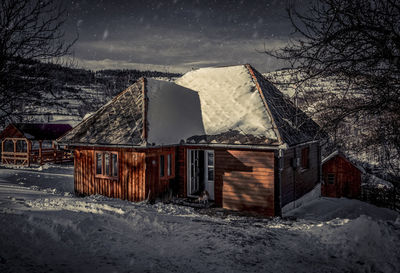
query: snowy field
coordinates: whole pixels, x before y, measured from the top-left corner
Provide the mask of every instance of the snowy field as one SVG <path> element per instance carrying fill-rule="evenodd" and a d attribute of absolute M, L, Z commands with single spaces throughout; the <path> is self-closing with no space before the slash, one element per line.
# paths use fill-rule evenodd
<path fill-rule="evenodd" d="M 220 210 L 203 211 L 177 205 L 157 203 L 153 205 L 142 203 L 137 204 L 98 196 L 78 197 L 73 196 L 73 170 L 71 166 L 22 169 L 10 169 L 0 168 L 0 272 L 399 272 L 400 264 L 400 216 L 395 212 L 354 200 L 323 198 L 312 201 L 289 213 L 284 218 L 262 219 L 229 215 Z"/>

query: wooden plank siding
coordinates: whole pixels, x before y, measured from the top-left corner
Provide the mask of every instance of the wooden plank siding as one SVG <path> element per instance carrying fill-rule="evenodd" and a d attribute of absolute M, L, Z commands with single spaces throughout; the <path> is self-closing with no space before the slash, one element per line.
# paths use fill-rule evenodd
<path fill-rule="evenodd" d="M 176 165 L 178 193 L 180 197 L 187 197 L 187 149 L 214 150 L 215 160 L 214 202 L 216 206 L 222 207 L 228 209 L 246 211 L 270 216 L 274 215 L 274 170 L 275 160 L 274 151 L 257 151 L 245 149 L 231 149 L 191 146 L 178 146 L 177 151 Z"/>
<path fill-rule="evenodd" d="M 274 169 L 275 161 L 274 152 L 270 151 L 229 150 L 215 150 L 215 189 L 216 203 L 222 203 L 222 207 L 227 209 L 251 212 L 269 216 L 274 216 Z"/>
<path fill-rule="evenodd" d="M 144 152 L 133 151 L 128 149 L 111 149 L 98 148 L 94 149 L 76 148 L 74 154 L 74 186 L 76 194 L 85 195 L 89 195 L 98 194 L 110 197 L 130 200 L 131 201 L 140 201 L 146 199 L 145 184 L 145 171 L 146 165 L 145 161 L 146 155 Z M 103 151 L 105 150 L 118 152 L 118 176 L 116 179 L 112 178 L 95 177 L 95 151 Z"/>
<path fill-rule="evenodd" d="M 299 198 L 313 189 L 315 185 L 319 182 L 320 170 L 320 158 L 319 143 L 313 143 L 311 144 L 307 144 L 294 147 L 284 150 L 283 154 L 284 158 L 283 163 L 283 169 L 281 175 L 281 207 Z M 302 148 L 309 148 L 308 164 L 308 168 L 304 170 L 301 166 L 293 167 L 297 158 L 301 158 Z"/>
<path fill-rule="evenodd" d="M 323 196 L 330 197 L 338 197 L 359 198 L 361 191 L 361 171 L 350 162 L 340 155 L 338 155 L 323 163 L 322 168 L 323 178 L 324 182 L 321 187 L 321 192 Z M 327 178 L 328 174 L 334 174 L 334 183 L 332 184 L 329 183 Z"/>
<path fill-rule="evenodd" d="M 170 192 L 175 182 L 176 176 L 176 147 L 165 147 L 161 148 L 156 148 L 148 150 L 146 154 L 146 183 L 148 190 L 149 198 L 153 200 L 159 198 L 164 199 Z M 165 156 L 164 163 L 166 168 L 167 162 L 167 154 L 171 154 L 171 174 L 169 177 L 165 171 L 165 177 L 160 177 L 160 156 L 163 155 Z"/>

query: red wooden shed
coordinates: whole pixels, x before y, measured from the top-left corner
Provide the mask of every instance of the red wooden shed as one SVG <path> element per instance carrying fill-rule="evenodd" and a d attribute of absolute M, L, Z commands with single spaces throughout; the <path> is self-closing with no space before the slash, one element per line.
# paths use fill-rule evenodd
<path fill-rule="evenodd" d="M 325 157 L 322 161 L 322 166 L 323 180 L 324 182 L 321 187 L 321 195 L 328 197 L 337 197 L 358 198 L 361 193 L 361 176 L 363 169 L 358 166 L 350 161 L 344 154 L 338 151 L 336 151 Z"/>
<path fill-rule="evenodd" d="M 320 147 L 315 137 L 320 128 L 288 100 L 270 83 L 249 64 L 229 67 L 205 68 L 189 72 L 180 78 L 175 83 L 142 78 L 58 140 L 59 143 L 73 148 L 75 156 L 75 192 L 83 195 L 98 194 L 135 201 L 158 198 L 169 193 L 182 197 L 194 198 L 207 191 L 210 199 L 218 206 L 234 210 L 246 211 L 270 216 L 279 215 L 283 206 L 308 192 L 320 181 Z"/>

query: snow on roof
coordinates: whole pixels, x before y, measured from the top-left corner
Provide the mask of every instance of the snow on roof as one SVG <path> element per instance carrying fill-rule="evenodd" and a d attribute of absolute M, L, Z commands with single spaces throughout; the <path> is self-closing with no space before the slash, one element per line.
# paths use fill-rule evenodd
<path fill-rule="evenodd" d="M 356 163 L 351 160 L 349 156 L 348 156 L 343 152 L 337 149 L 327 155 L 326 156 L 322 155 L 322 159 L 321 164 L 324 164 L 333 158 L 337 156 L 341 156 L 341 157 L 352 165 L 356 168 L 362 173 L 366 173 L 365 172 L 364 168 L 363 168 Z"/>
<path fill-rule="evenodd" d="M 204 130 L 199 97 L 198 93 L 189 89 L 183 87 L 170 82 L 152 79 L 147 79 L 147 84 L 146 88 L 148 100 L 147 116 L 148 138 L 147 140 L 149 144 L 161 144 L 163 145 L 180 143 L 181 140 L 185 140 L 194 135 L 204 135 Z"/>
<path fill-rule="evenodd" d="M 269 139 L 269 142 L 278 142 L 278 137 L 273 128 L 273 123 L 270 116 L 267 111 L 254 82 L 248 70 L 243 64 L 239 66 L 213 68 L 204 68 L 189 72 L 176 80 L 176 83 L 185 87 L 189 88 L 198 92 L 200 98 L 202 115 L 206 136 L 216 136 L 234 132 L 239 135 L 256 137 L 264 141 Z"/>
<path fill-rule="evenodd" d="M 296 108 L 270 83 L 248 64 L 230 67 L 204 68 L 187 73 L 173 83 L 154 79 L 142 79 L 123 92 L 88 118 L 83 121 L 69 133 L 58 140 L 60 143 L 71 144 L 127 145 L 132 146 L 161 145 L 178 144 L 184 142 L 193 144 L 200 143 L 279 145 L 284 143 L 292 145 L 313 140 L 315 132 L 319 130 L 318 126 L 300 110 Z"/>

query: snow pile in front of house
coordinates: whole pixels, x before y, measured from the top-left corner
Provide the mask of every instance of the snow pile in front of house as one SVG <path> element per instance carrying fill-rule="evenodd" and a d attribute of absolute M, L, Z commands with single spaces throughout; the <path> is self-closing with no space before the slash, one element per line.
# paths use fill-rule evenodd
<path fill-rule="evenodd" d="M 185 140 L 190 137 L 196 135 L 204 135 L 204 129 L 202 120 L 200 102 L 198 93 L 170 82 L 152 79 L 147 79 L 148 110 L 147 114 L 148 122 L 148 143 L 157 145 L 178 144 L 181 140 Z"/>
<path fill-rule="evenodd" d="M 397 272 L 400 265 L 400 218 L 398 213 L 356 200 L 328 198 L 319 198 L 291 212 L 292 218 L 263 219 L 233 215 L 209 214 L 187 207 L 163 203 L 149 204 L 145 202 L 136 203 L 100 196 L 77 197 L 64 191 L 67 184 L 73 185 L 72 169 L 51 167 L 41 172 L 24 170 L 0 169 L 0 272 L 212 272 Z M 53 190 L 47 189 L 50 184 Z"/>
<path fill-rule="evenodd" d="M 386 208 L 382 208 L 354 199 L 320 197 L 293 210 L 284 213 L 284 216 L 288 217 L 301 217 L 302 219 L 313 220 L 326 221 L 339 218 L 344 219 L 355 219 L 363 215 L 374 219 L 378 219 L 388 221 L 395 221 L 399 214 L 395 211 Z"/>
<path fill-rule="evenodd" d="M 248 70 L 244 65 L 237 66 L 214 68 L 204 68 L 189 72 L 176 80 L 176 83 L 183 86 L 198 92 L 200 98 L 203 122 L 205 131 L 207 135 L 216 135 L 232 131 L 237 131 L 245 135 L 250 135 L 266 137 L 273 140 L 277 139 L 276 134 L 272 128 L 272 122 L 254 82 Z"/>

